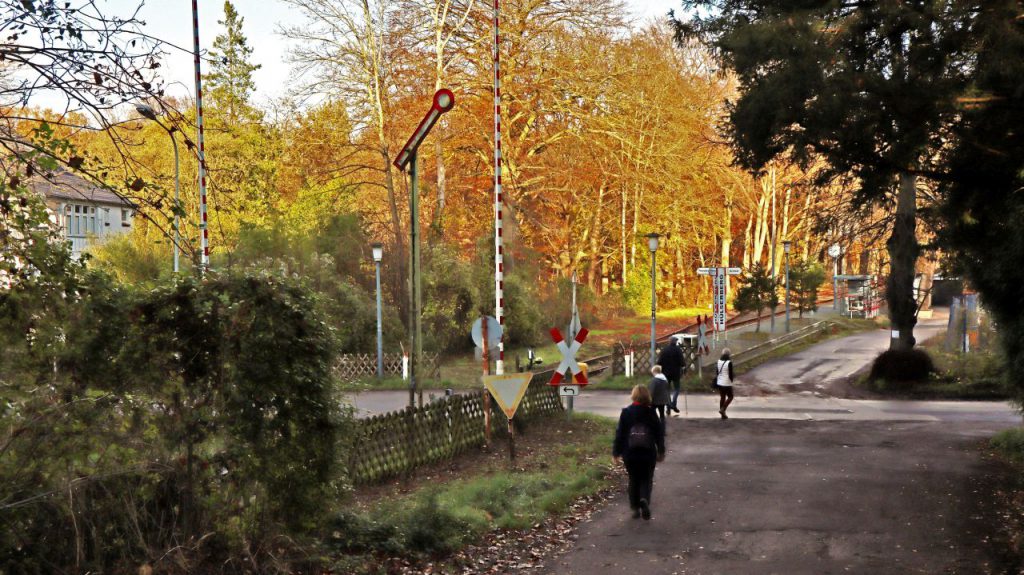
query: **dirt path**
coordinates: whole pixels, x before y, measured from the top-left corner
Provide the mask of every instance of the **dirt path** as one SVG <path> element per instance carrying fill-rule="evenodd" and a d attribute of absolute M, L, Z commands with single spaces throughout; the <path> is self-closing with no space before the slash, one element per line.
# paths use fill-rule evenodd
<path fill-rule="evenodd" d="M 568 552 L 547 562 L 546 574 L 668 574 L 981 573 L 1018 573 L 1018 566 L 1000 558 L 988 535 L 1000 518 L 988 497 L 1009 471 L 983 454 L 983 440 L 1006 424 L 984 423 L 850 421 L 819 422 L 733 419 L 680 421 L 669 430 L 670 454 L 657 470 L 652 521 L 632 520 L 623 494 L 581 527 L 575 544 Z"/>

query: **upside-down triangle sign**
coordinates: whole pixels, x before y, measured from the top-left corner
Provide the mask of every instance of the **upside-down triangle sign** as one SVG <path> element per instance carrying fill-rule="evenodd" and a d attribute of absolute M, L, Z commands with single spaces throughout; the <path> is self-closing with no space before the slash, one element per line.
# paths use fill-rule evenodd
<path fill-rule="evenodd" d="M 526 393 L 533 374 L 528 372 L 502 375 L 486 375 L 482 377 L 485 386 L 497 402 L 499 406 L 509 419 L 513 418 L 516 411 Z"/>

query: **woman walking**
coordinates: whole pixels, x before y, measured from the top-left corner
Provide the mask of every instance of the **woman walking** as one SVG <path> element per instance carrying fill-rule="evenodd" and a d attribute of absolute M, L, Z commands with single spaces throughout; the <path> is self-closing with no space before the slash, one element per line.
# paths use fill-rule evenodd
<path fill-rule="evenodd" d="M 653 486 L 653 477 L 656 463 L 663 460 L 665 452 L 664 430 L 655 411 L 651 405 L 651 395 L 647 388 L 642 385 L 635 385 L 631 393 L 632 404 L 622 410 L 615 436 L 613 447 L 613 458 L 617 463 L 621 460 L 625 465 L 629 478 L 628 493 L 630 506 L 634 518 L 641 517 L 648 521 L 651 517 L 650 505 Z"/>
<path fill-rule="evenodd" d="M 666 407 L 670 408 L 671 400 L 669 386 L 669 382 L 660 365 L 655 365 L 651 368 L 652 380 L 648 385 L 648 389 L 651 395 L 652 403 L 664 428 L 666 424 Z"/>
<path fill-rule="evenodd" d="M 720 358 L 717 363 L 716 386 L 720 395 L 720 408 L 719 412 L 722 419 L 729 419 L 725 412 L 734 399 L 733 386 L 734 377 L 733 364 L 730 349 L 724 349 Z"/>

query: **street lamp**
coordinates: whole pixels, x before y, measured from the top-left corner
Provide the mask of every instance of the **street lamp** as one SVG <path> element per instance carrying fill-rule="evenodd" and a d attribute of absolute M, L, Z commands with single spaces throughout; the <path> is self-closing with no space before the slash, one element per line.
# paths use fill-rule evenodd
<path fill-rule="evenodd" d="M 379 379 L 383 378 L 382 312 L 381 283 L 381 264 L 383 253 L 383 246 L 380 242 L 372 244 L 372 253 L 375 264 L 376 274 L 377 336 L 377 374 Z"/>
<path fill-rule="evenodd" d="M 787 240 L 783 240 L 783 245 L 785 257 L 785 330 L 788 334 L 790 330 L 790 304 L 789 261 L 791 241 Z"/>
<path fill-rule="evenodd" d="M 656 252 L 658 248 L 660 235 L 656 233 L 651 233 L 646 235 L 648 242 L 648 246 L 652 256 L 651 271 L 651 327 L 650 350 L 650 360 L 652 369 L 656 362 L 655 351 L 655 342 L 656 336 L 655 332 L 656 326 Z"/>
<path fill-rule="evenodd" d="M 180 205 L 180 184 L 179 153 L 177 144 L 174 135 L 175 127 L 167 127 L 159 120 L 155 111 L 151 106 L 141 103 L 136 105 L 136 111 L 142 116 L 157 123 L 162 128 L 170 135 L 174 152 L 175 166 L 175 199 L 174 230 L 175 234 L 174 243 L 174 249 L 173 270 L 175 274 L 179 273 L 180 231 L 179 217 Z"/>

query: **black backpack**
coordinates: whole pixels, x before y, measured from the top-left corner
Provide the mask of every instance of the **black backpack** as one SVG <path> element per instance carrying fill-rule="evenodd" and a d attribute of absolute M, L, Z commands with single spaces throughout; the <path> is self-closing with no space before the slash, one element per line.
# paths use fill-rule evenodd
<path fill-rule="evenodd" d="M 629 450 L 640 449 L 655 450 L 656 446 L 655 434 L 649 425 L 644 422 L 635 422 L 632 426 L 629 431 L 627 446 Z"/>

